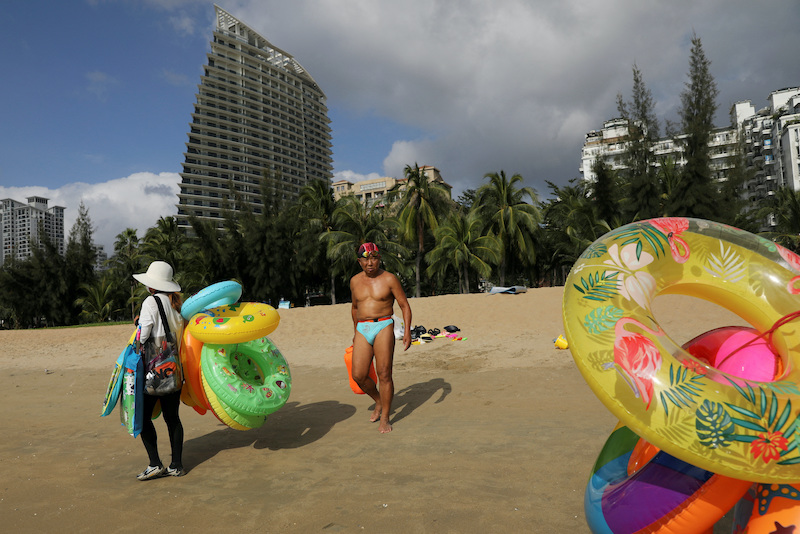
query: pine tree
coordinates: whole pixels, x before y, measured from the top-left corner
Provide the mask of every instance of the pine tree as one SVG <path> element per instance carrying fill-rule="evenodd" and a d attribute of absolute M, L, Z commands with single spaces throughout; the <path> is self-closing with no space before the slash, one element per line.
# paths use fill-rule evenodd
<path fill-rule="evenodd" d="M 680 118 L 682 131 L 686 136 L 682 141 L 686 163 L 681 172 L 677 194 L 674 198 L 676 202 L 669 210 L 672 215 L 694 217 L 716 220 L 720 217 L 717 186 L 713 181 L 710 163 L 710 152 L 708 144 L 713 126 L 713 118 L 717 108 L 716 99 L 718 92 L 715 82 L 710 72 L 710 61 L 706 58 L 700 38 L 693 34 L 690 61 L 689 80 L 680 96 L 681 100 Z"/>
<path fill-rule="evenodd" d="M 631 202 L 625 203 L 625 212 L 623 216 L 626 220 L 643 219 L 659 216 L 659 199 L 661 192 L 658 180 L 653 152 L 654 145 L 659 136 L 659 125 L 655 112 L 652 94 L 645 84 L 640 70 L 633 64 L 633 77 L 632 101 L 626 103 L 621 94 L 617 94 L 617 105 L 620 116 L 628 122 L 628 133 L 626 141 L 625 165 L 627 168 L 620 175 L 627 187 Z"/>

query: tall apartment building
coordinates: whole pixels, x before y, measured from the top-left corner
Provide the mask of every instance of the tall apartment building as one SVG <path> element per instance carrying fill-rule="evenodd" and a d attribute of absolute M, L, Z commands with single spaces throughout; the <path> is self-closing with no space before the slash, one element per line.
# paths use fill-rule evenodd
<path fill-rule="evenodd" d="M 289 54 L 272 45 L 263 37 L 216 5 L 216 24 L 207 63 L 198 88 L 181 177 L 177 220 L 180 226 L 187 228 L 189 215 L 221 224 L 228 201 L 232 199 L 234 189 L 256 214 L 262 211 L 261 189 L 263 176 L 268 176 L 277 187 L 277 195 L 286 200 L 297 198 L 301 188 L 316 178 L 330 183 L 332 175 L 332 148 L 326 96 L 308 72 Z"/>
<path fill-rule="evenodd" d="M 754 206 L 781 187 L 788 187 L 795 191 L 800 191 L 800 86 L 773 91 L 768 97 L 769 105 L 757 111 L 750 101 L 737 102 L 732 108 L 734 127 L 714 129 L 710 141 L 712 170 L 716 179 L 724 180 L 741 145 L 744 152 L 747 167 L 753 172 L 753 178 L 743 185 L 742 195 Z M 580 172 L 586 180 L 594 179 L 592 165 L 599 156 L 613 169 L 624 168 L 625 137 L 627 133 L 627 123 L 620 118 L 604 122 L 603 130 L 587 132 L 582 152 Z M 668 138 L 662 138 L 655 144 L 654 151 L 657 155 L 671 157 L 679 166 L 685 163 L 680 145 Z M 765 229 L 774 224 L 772 220 L 766 222 Z"/>
<path fill-rule="evenodd" d="M 364 204 L 368 207 L 382 203 L 385 197 L 390 190 L 399 184 L 399 190 L 405 189 L 406 178 L 397 179 L 392 177 L 381 177 L 360 181 L 355 183 L 345 180 L 336 181 L 331 184 L 334 194 L 334 199 L 338 200 L 344 196 L 349 195 L 354 195 Z M 427 165 L 418 167 L 426 176 L 429 181 L 433 181 L 438 183 L 445 187 L 450 194 L 453 187 L 444 181 L 438 168 Z"/>
<path fill-rule="evenodd" d="M 60 206 L 48 207 L 49 199 L 36 196 L 27 197 L 27 204 L 9 198 L 0 200 L 0 266 L 9 258 L 25 259 L 30 256 L 34 247 L 40 244 L 43 232 L 55 246 L 59 254 L 63 255 L 65 251 L 64 224 L 64 208 Z"/>
<path fill-rule="evenodd" d="M 747 163 L 754 173 L 753 177 L 745 186 L 743 195 L 754 204 L 773 194 L 779 188 L 788 187 L 795 191 L 800 191 L 800 86 L 773 91 L 768 98 L 769 105 L 757 111 L 749 100 L 735 104 L 734 113 L 742 136 Z"/>

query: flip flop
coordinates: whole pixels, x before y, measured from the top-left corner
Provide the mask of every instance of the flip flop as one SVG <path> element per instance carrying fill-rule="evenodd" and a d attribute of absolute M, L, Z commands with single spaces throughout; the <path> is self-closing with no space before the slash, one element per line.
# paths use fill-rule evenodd
<path fill-rule="evenodd" d="M 427 333 L 434 337 L 441 333 L 441 330 L 437 328 L 432 328 L 434 329 L 429 329 Z"/>

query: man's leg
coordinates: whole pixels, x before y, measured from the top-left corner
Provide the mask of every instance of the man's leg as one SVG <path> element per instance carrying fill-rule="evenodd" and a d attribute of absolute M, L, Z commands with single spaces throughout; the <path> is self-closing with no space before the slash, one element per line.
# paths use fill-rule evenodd
<path fill-rule="evenodd" d="M 381 433 L 387 433 L 393 430 L 389 420 L 394 392 L 394 387 L 392 373 L 394 346 L 395 348 L 395 341 L 393 325 L 389 324 L 388 326 L 378 333 L 373 344 L 374 356 L 377 374 L 379 382 L 379 390 L 381 410 L 380 417 L 380 425 L 379 429 Z"/>
<path fill-rule="evenodd" d="M 375 408 L 369 421 L 374 422 L 380 418 L 381 410 L 381 399 L 376 384 L 369 376 L 369 371 L 373 358 L 373 346 L 369 344 L 362 334 L 357 332 L 353 341 L 353 349 L 351 369 L 351 376 L 365 394 L 372 398 L 375 403 Z"/>

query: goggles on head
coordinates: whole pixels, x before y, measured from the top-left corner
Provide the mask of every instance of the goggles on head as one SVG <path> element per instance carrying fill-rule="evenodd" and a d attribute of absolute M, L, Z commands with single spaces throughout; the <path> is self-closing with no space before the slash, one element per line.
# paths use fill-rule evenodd
<path fill-rule="evenodd" d="M 357 256 L 361 258 L 375 257 L 379 257 L 379 249 L 375 244 L 370 242 L 366 242 L 361 245 L 358 250 Z"/>

